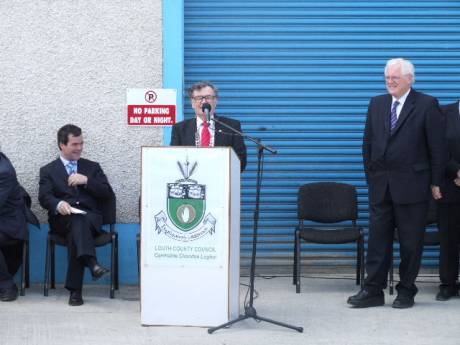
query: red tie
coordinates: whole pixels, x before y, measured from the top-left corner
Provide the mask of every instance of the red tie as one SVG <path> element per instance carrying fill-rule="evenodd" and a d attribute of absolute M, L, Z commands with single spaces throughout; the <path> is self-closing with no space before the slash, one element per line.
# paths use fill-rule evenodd
<path fill-rule="evenodd" d="M 211 134 L 209 128 L 209 123 L 207 122 L 203 122 L 203 126 L 201 134 L 201 146 L 204 147 L 208 147 L 210 146 L 211 138 Z"/>

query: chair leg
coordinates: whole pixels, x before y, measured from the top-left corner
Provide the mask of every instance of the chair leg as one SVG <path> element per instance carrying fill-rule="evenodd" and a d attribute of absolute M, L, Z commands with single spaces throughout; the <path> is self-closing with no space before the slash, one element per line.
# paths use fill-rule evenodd
<path fill-rule="evenodd" d="M 296 230 L 295 233 L 295 241 L 296 253 L 295 251 L 296 259 L 296 293 L 300 293 L 300 264 L 301 266 L 300 258 L 300 237 L 299 230 Z"/>
<path fill-rule="evenodd" d="M 49 237 L 46 242 L 45 262 L 44 284 L 44 296 L 48 296 L 49 287 L 50 267 L 50 263 L 51 259 L 50 256 L 50 242 Z"/>
<path fill-rule="evenodd" d="M 110 281 L 110 298 L 113 299 L 114 297 L 115 288 L 116 274 L 116 260 L 115 256 L 116 250 L 116 234 L 112 234 L 111 249 L 111 260 Z"/>
<path fill-rule="evenodd" d="M 295 285 L 296 285 L 297 275 L 296 266 L 297 268 L 297 254 L 296 256 L 297 250 L 297 242 L 295 237 L 296 235 L 294 237 L 294 242 L 293 259 L 293 277 L 292 284 Z"/>
<path fill-rule="evenodd" d="M 138 274 L 139 286 L 140 284 L 140 237 L 139 233 L 136 237 L 137 254 L 137 266 Z"/>
<path fill-rule="evenodd" d="M 360 242 L 360 238 L 358 238 L 357 243 L 357 253 L 356 272 L 356 285 L 360 285 L 361 281 L 360 279 L 361 267 L 361 253 Z"/>
<path fill-rule="evenodd" d="M 119 290 L 119 245 L 118 234 L 116 234 L 115 249 L 115 290 Z"/>
<path fill-rule="evenodd" d="M 364 240 L 364 236 L 361 234 L 359 242 L 360 252 L 359 256 L 360 264 L 360 287 L 362 288 L 364 287 L 364 283 L 365 265 L 365 259 Z"/>
<path fill-rule="evenodd" d="M 50 248 L 50 254 L 51 252 L 50 258 L 51 276 L 51 284 L 50 288 L 53 289 L 55 289 L 55 247 L 56 247 L 54 242 L 52 241 L 49 242 Z"/>
<path fill-rule="evenodd" d="M 392 248 L 390 256 L 390 260 L 389 275 L 389 294 L 392 295 L 393 295 L 394 291 L 394 254 L 394 249 Z"/>
<path fill-rule="evenodd" d="M 30 287 L 30 248 L 29 241 L 27 238 L 27 240 L 25 243 L 26 255 L 25 264 L 25 287 L 28 288 Z"/>
<path fill-rule="evenodd" d="M 25 295 L 26 277 L 27 256 L 27 240 L 24 240 L 23 245 L 22 259 L 21 272 L 20 292 L 20 295 L 23 296 Z"/>

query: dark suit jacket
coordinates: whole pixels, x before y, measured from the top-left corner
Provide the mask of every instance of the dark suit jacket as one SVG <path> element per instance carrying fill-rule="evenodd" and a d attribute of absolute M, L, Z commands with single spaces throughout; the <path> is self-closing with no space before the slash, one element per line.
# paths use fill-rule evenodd
<path fill-rule="evenodd" d="M 8 158 L 4 154 L 0 152 L 0 232 L 5 234 L 10 237 L 16 239 L 23 239 L 27 238 L 27 229 L 24 211 L 25 208 L 21 192 L 19 183 L 18 183 L 15 170 Z"/>
<path fill-rule="evenodd" d="M 378 202 L 382 200 L 388 187 L 394 202 L 402 204 L 415 203 L 429 200 L 431 193 L 430 184 L 439 186 L 442 184 L 446 157 L 445 140 L 445 121 L 435 97 L 411 90 L 400 113 L 394 132 L 390 135 L 390 116 L 392 97 L 388 94 L 378 96 L 371 99 L 368 110 L 363 142 L 363 157 L 365 170 L 369 188 L 369 198 L 371 202 Z"/>
<path fill-rule="evenodd" d="M 82 174 L 88 177 L 88 182 L 86 186 L 72 187 L 68 186 L 68 174 L 60 158 L 57 159 L 46 165 L 40 169 L 39 193 L 39 201 L 41 206 L 48 210 L 49 221 L 52 231 L 54 226 L 57 222 L 57 218 L 61 216 L 56 213 L 57 204 L 62 200 L 77 208 L 88 211 L 88 216 L 93 215 L 99 216 L 92 218 L 93 223 L 97 229 L 102 223 L 102 218 L 100 205 L 100 201 L 111 197 L 111 188 L 107 179 L 103 171 L 98 163 L 82 158 L 78 160 L 78 173 Z"/>
<path fill-rule="evenodd" d="M 456 186 L 453 181 L 457 176 L 457 171 L 460 170 L 460 125 L 459 102 L 458 102 L 441 107 L 446 117 L 446 134 L 448 153 L 448 158 L 445 176 L 445 182 L 441 189 L 442 195 L 440 202 L 446 203 L 451 202 L 460 202 L 460 187 Z"/>
<path fill-rule="evenodd" d="M 215 135 L 214 142 L 215 146 L 226 147 L 232 147 L 235 152 L 238 156 L 240 160 L 241 171 L 245 170 L 247 159 L 246 147 L 242 137 L 233 133 L 228 129 L 216 122 L 215 123 Z M 196 118 L 180 121 L 172 127 L 171 146 L 195 146 L 195 136 L 197 129 L 196 122 Z M 241 131 L 241 125 L 239 121 L 224 117 L 216 117 L 218 120 L 234 128 L 239 131 Z"/>

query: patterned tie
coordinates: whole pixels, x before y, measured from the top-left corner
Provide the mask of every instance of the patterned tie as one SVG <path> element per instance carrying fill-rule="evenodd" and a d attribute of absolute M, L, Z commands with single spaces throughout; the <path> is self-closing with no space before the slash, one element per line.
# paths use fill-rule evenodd
<path fill-rule="evenodd" d="M 399 101 L 395 101 L 392 106 L 391 110 L 390 127 L 391 133 L 395 129 L 398 118 L 397 115 L 397 111 L 396 111 L 399 104 Z"/>
<path fill-rule="evenodd" d="M 201 134 L 201 146 L 204 147 L 208 147 L 210 146 L 211 138 L 211 134 L 209 128 L 209 123 L 207 122 L 203 122 L 203 126 Z"/>
<path fill-rule="evenodd" d="M 70 175 L 72 175 L 76 173 L 77 171 L 77 161 L 69 161 L 66 166 L 67 173 Z"/>

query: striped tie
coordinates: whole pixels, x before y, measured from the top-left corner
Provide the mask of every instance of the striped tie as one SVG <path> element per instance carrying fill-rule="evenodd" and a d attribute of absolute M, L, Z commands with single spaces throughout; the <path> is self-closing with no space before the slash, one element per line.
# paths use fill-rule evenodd
<path fill-rule="evenodd" d="M 399 101 L 395 101 L 392 106 L 391 110 L 390 127 L 391 132 L 393 132 L 396 126 L 397 121 L 398 119 L 397 115 L 397 111 L 396 111 L 399 104 Z"/>
<path fill-rule="evenodd" d="M 75 161 L 69 161 L 66 166 L 67 173 L 70 175 L 72 175 L 76 173 L 77 171 L 77 162 Z"/>

